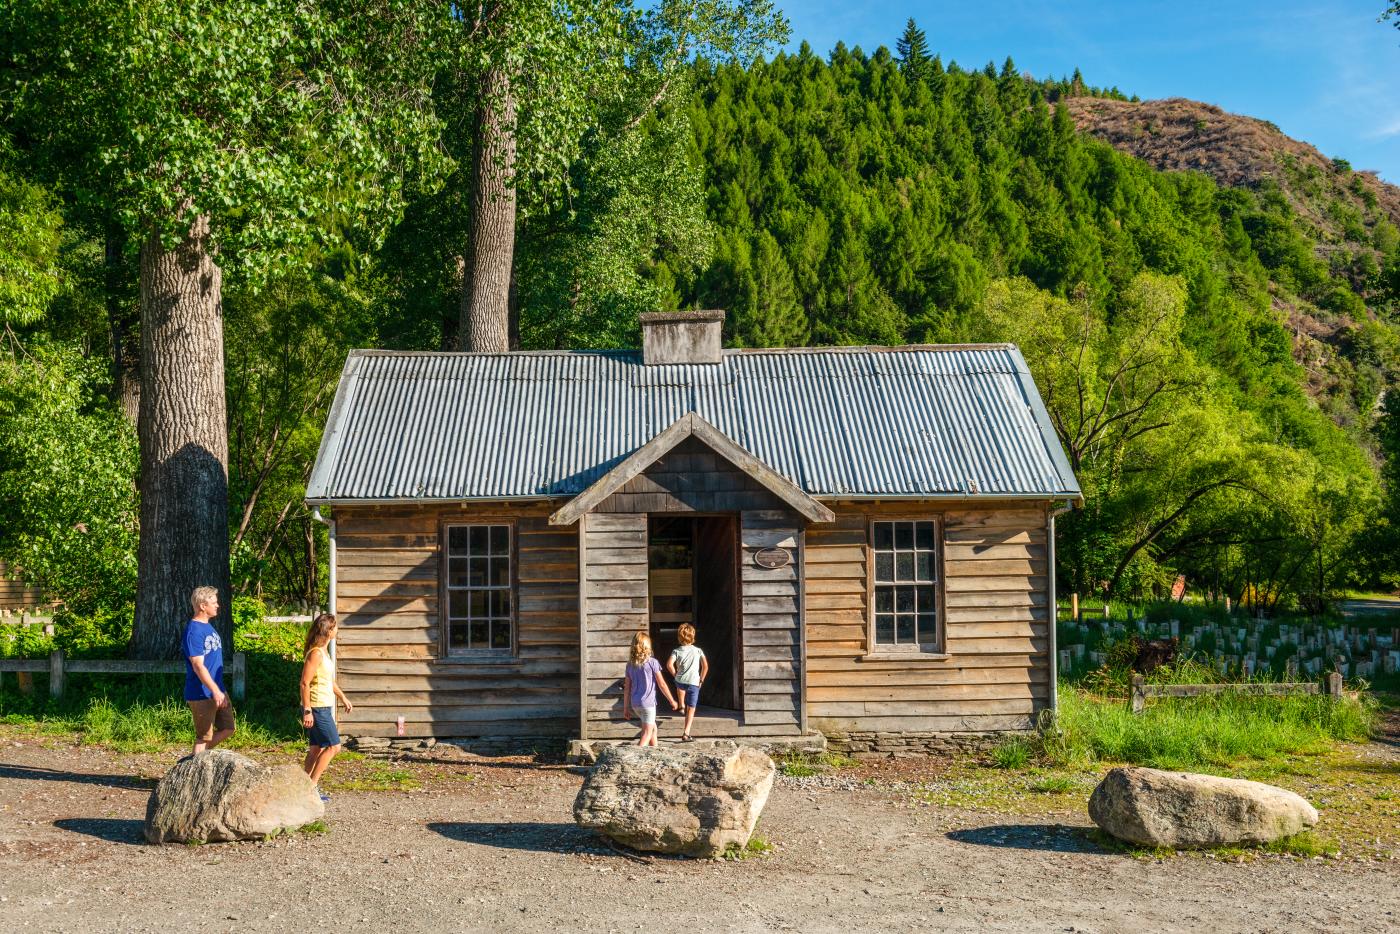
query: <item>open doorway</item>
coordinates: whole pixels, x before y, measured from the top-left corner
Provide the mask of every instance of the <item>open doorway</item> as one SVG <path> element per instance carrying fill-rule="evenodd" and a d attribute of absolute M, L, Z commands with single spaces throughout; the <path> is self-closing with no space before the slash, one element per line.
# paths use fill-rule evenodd
<path fill-rule="evenodd" d="M 737 711 L 742 709 L 741 642 L 739 637 L 738 534 L 735 516 L 652 515 L 648 524 L 650 632 L 656 657 L 663 665 L 678 644 L 677 631 L 686 622 L 696 628 L 696 644 L 705 652 L 710 669 L 700 693 L 700 705 Z"/>

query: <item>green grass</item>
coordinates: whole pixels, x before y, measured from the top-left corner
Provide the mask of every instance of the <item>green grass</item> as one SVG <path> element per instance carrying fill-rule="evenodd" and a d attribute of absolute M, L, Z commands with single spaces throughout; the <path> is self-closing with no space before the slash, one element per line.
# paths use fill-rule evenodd
<path fill-rule="evenodd" d="M 733 861 L 757 858 L 767 855 L 774 849 L 773 845 L 755 834 L 750 839 L 744 847 L 740 847 L 736 844 L 730 844 L 726 849 L 722 858 Z"/>
<path fill-rule="evenodd" d="M 990 754 L 991 764 L 1000 769 L 1020 769 L 1026 767 L 1030 762 L 1034 749 L 1033 744 L 1029 740 L 1017 737 L 1006 741 L 992 749 Z"/>
<path fill-rule="evenodd" d="M 838 769 L 851 767 L 858 762 L 837 752 L 806 753 L 792 752 L 779 757 L 776 763 L 781 774 L 788 777 L 808 777 L 826 773 Z"/>
<path fill-rule="evenodd" d="M 297 828 L 297 832 L 302 834 L 315 835 L 328 833 L 330 828 L 324 820 L 316 820 Z"/>
<path fill-rule="evenodd" d="M 64 697 L 55 700 L 48 695 L 48 676 L 34 674 L 32 694 L 20 693 L 15 675 L 6 672 L 0 685 L 0 722 L 40 734 L 75 735 L 80 742 L 107 745 L 122 751 L 147 752 L 193 742 L 192 717 L 182 698 L 183 675 L 125 675 L 71 674 L 66 680 Z M 237 731 L 224 747 L 248 749 L 302 742 L 304 735 L 297 717 L 300 639 L 305 630 L 295 624 L 263 624 L 254 632 L 236 634 L 235 645 L 248 656 L 247 698 L 236 703 Z"/>
<path fill-rule="evenodd" d="M 1068 776 L 1060 775 L 1049 775 L 1036 780 L 1029 785 L 1029 789 L 1033 792 L 1041 794 L 1067 794 L 1075 792 L 1081 788 L 1081 784 Z"/>
<path fill-rule="evenodd" d="M 409 791 L 419 788 L 421 784 L 412 771 L 380 762 L 368 762 L 356 774 L 349 777 L 331 780 L 322 780 L 328 791 L 365 791 L 372 792 L 395 791 Z"/>
<path fill-rule="evenodd" d="M 1082 768 L 1102 761 L 1181 770 L 1218 769 L 1256 761 L 1282 764 L 1289 755 L 1324 755 L 1336 741 L 1363 741 L 1369 737 L 1375 718 L 1374 703 L 1335 700 L 1317 695 L 1266 697 L 1225 694 L 1192 698 L 1155 700 L 1142 714 L 1133 715 L 1123 699 L 1098 697 L 1072 688 L 1061 688 L 1058 723 L 1060 734 L 1044 738 L 1038 751 L 1043 761 L 1063 767 Z"/>

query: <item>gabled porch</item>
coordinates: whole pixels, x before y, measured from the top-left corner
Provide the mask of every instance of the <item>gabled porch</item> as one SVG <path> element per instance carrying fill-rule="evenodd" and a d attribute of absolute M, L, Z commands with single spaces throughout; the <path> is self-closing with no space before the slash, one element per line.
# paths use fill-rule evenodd
<path fill-rule="evenodd" d="M 580 523 L 580 740 L 624 739 L 637 735 L 637 723 L 622 720 L 623 675 L 633 633 L 649 631 L 657 659 L 665 665 L 681 622 L 693 624 L 711 665 L 692 735 L 711 738 L 802 739 L 807 732 L 803 695 L 802 550 L 807 523 L 831 521 L 831 512 L 692 412 L 677 420 L 550 517 L 553 524 Z M 660 719 L 662 740 L 681 733 L 681 720 Z M 658 715 L 670 714 L 663 700 Z"/>

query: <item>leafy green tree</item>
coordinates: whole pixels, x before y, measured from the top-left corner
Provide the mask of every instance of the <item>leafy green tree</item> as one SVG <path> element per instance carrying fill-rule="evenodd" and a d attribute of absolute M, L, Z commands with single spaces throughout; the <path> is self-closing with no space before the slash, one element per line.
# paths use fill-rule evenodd
<path fill-rule="evenodd" d="M 469 173 L 463 181 L 471 218 L 461 273 L 462 293 L 458 342 L 459 349 L 500 352 L 510 348 L 510 299 L 521 198 L 547 205 L 569 190 L 570 167 L 579 156 L 586 131 L 613 137 L 629 134 L 686 83 L 685 78 L 694 55 L 745 61 L 787 36 L 787 25 L 768 0 L 665 0 L 642 9 L 612 0 L 574 0 L 568 3 L 502 0 L 471 7 L 456 34 L 460 81 L 474 116 L 469 132 L 458 137 L 470 146 Z"/>
<path fill-rule="evenodd" d="M 0 352 L 0 557 L 43 591 L 78 614 L 129 607 L 136 591 L 137 494 L 133 480 L 137 471 L 137 441 L 132 426 L 108 407 L 100 390 L 105 374 L 101 359 L 86 358 L 70 345 L 35 343 L 18 352 Z"/>
<path fill-rule="evenodd" d="M 58 294 L 61 284 L 59 265 L 62 221 L 57 205 L 49 192 L 0 168 L 0 327 L 32 325 L 41 319 L 49 304 Z"/>
<path fill-rule="evenodd" d="M 438 126 L 427 93 L 441 9 L 399 0 L 380 0 L 370 8 L 338 0 L 189 0 L 185 2 L 106 0 L 12 0 L 5 89 L 14 119 L 36 141 L 34 156 L 80 202 L 102 204 L 139 247 L 142 380 L 140 399 L 141 499 L 140 573 L 132 653 L 148 657 L 173 656 L 192 587 L 212 583 L 228 594 L 227 467 L 222 312 L 224 272 L 251 283 L 269 278 L 340 232 L 326 229 L 332 215 L 347 216 L 370 241 L 402 204 L 404 173 L 436 171 Z"/>

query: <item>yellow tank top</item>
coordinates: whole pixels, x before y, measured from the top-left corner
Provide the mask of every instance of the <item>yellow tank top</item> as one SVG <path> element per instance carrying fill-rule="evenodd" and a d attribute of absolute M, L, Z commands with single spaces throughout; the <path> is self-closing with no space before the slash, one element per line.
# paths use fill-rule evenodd
<path fill-rule="evenodd" d="M 309 688 L 309 703 L 312 708 L 334 707 L 335 700 L 332 687 L 335 675 L 335 664 L 326 648 L 322 647 L 320 651 L 320 663 L 314 671 Z"/>

